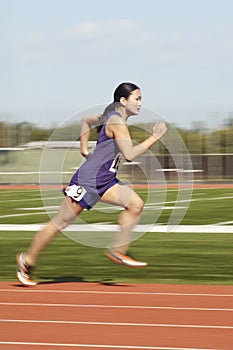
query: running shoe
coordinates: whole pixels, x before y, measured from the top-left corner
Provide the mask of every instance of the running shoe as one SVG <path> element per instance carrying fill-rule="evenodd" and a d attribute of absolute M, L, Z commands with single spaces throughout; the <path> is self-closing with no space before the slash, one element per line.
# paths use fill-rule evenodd
<path fill-rule="evenodd" d="M 139 268 L 147 266 L 147 264 L 146 262 L 138 261 L 127 255 L 125 255 L 116 251 L 112 249 L 107 249 L 104 254 L 105 254 L 105 256 L 117 264 L 121 264 L 132 268 Z"/>
<path fill-rule="evenodd" d="M 38 283 L 34 281 L 33 281 L 31 277 L 31 271 L 32 267 L 26 264 L 24 260 L 23 253 L 21 253 L 16 255 L 17 270 L 17 274 L 16 274 L 18 279 L 23 285 L 28 286 L 34 286 Z"/>

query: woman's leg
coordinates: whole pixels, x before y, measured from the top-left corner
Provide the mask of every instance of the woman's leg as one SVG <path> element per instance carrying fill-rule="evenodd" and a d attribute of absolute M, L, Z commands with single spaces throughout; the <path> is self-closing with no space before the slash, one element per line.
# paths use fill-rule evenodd
<path fill-rule="evenodd" d="M 59 210 L 57 215 L 40 231 L 36 234 L 33 240 L 28 249 L 24 254 L 24 262 L 30 266 L 34 266 L 39 255 L 48 245 L 55 237 L 57 233 L 58 233 L 67 226 L 82 212 L 83 208 L 76 202 L 72 201 L 70 197 L 67 196 L 62 203 Z"/>
<path fill-rule="evenodd" d="M 129 248 L 132 237 L 132 231 L 136 224 L 139 222 L 140 216 L 144 206 L 144 202 L 142 200 L 129 186 L 118 184 L 116 184 L 105 192 L 101 199 L 102 202 L 118 205 L 124 207 L 125 209 L 119 216 L 118 222 L 120 227 L 120 232 L 117 233 L 113 242 L 112 246 L 114 250 L 123 254 L 126 254 Z"/>

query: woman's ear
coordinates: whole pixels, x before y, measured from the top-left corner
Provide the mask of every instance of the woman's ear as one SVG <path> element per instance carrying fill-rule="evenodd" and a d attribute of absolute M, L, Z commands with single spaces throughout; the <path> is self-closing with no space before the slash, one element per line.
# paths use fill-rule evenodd
<path fill-rule="evenodd" d="M 121 97 L 120 100 L 121 105 L 125 107 L 126 105 L 127 100 L 126 99 L 125 97 Z"/>

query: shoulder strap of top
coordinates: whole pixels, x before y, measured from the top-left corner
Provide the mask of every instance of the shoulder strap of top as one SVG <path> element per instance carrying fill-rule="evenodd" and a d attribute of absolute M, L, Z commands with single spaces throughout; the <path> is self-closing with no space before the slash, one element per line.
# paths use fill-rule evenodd
<path fill-rule="evenodd" d="M 113 115 L 117 115 L 116 114 L 120 116 L 121 118 L 121 114 L 120 113 L 116 111 L 113 111 L 109 113 L 108 116 L 109 117 Z"/>

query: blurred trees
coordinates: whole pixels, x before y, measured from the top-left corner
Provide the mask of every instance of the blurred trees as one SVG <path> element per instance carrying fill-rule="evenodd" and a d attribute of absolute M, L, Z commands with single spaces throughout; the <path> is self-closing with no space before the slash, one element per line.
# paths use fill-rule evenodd
<path fill-rule="evenodd" d="M 27 123 L 11 124 L 4 122 L 0 122 L 0 146 L 1 148 L 21 146 L 31 141 L 45 141 L 49 140 L 58 141 L 72 141 L 79 140 L 80 132 L 80 125 L 79 123 L 68 125 L 58 129 L 52 128 L 48 129 L 39 127 L 35 125 Z M 183 140 L 190 154 L 214 154 L 233 153 L 233 120 L 229 120 L 228 123 L 225 123 L 225 127 L 217 130 L 209 130 L 195 127 L 194 124 L 192 129 L 186 130 L 188 129 L 175 128 L 175 129 Z M 139 125 L 129 125 L 129 130 L 132 138 L 136 143 L 140 142 L 149 136 L 152 126 L 151 122 Z M 167 153 L 167 150 L 160 144 L 156 145 L 158 153 Z M 96 140 L 98 135 L 95 128 L 91 133 L 91 140 Z"/>

